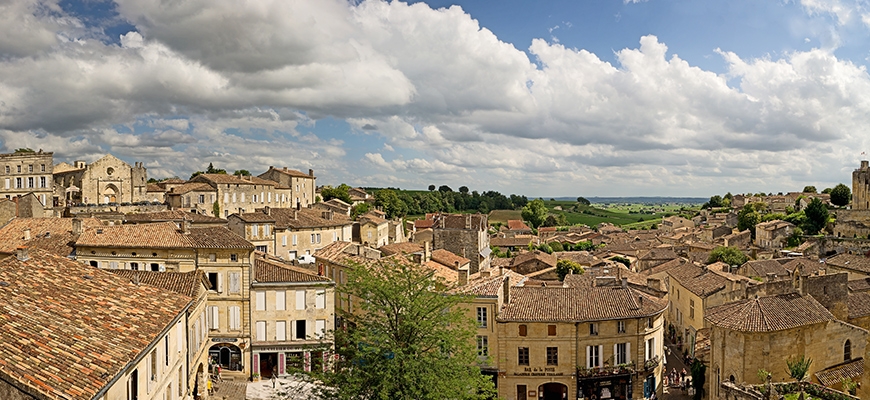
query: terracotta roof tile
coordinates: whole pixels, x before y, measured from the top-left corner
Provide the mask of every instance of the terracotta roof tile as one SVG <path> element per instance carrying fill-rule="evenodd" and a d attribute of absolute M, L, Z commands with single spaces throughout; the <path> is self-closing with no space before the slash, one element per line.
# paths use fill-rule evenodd
<path fill-rule="evenodd" d="M 480 272 L 470 275 L 466 285 L 454 289 L 455 292 L 482 297 L 497 297 L 499 293 L 503 288 L 503 282 L 506 275 L 510 281 L 509 285 L 513 287 L 521 285 L 528 279 L 522 275 L 506 269 L 503 276 L 492 272 L 498 270 L 491 268 L 488 271 Z"/>
<path fill-rule="evenodd" d="M 202 227 L 190 228 L 189 234 L 182 233 L 173 222 L 162 222 L 160 223 L 96 227 L 85 230 L 76 242 L 76 246 L 99 247 L 156 248 L 198 248 L 221 249 L 254 249 L 252 244 L 225 227 Z"/>
<path fill-rule="evenodd" d="M 142 223 L 165 222 L 169 221 L 178 222 L 185 220 L 191 221 L 192 224 L 209 223 L 219 224 L 221 223 L 225 224 L 226 220 L 219 218 L 182 210 L 165 210 L 163 211 L 145 213 L 127 214 L 125 217 L 125 223 Z"/>
<path fill-rule="evenodd" d="M 134 285 L 126 278 L 61 257 L 31 249 L 29 260 L 22 262 L 13 256 L 0 260 L 0 280 L 8 284 L 0 286 L 0 342 L 6 344 L 0 355 L 0 376 L 5 380 L 14 380 L 49 398 L 90 400 L 160 335 L 191 301 L 189 297 L 148 285 Z"/>
<path fill-rule="evenodd" d="M 190 183 L 186 183 L 179 186 L 174 187 L 166 194 L 171 195 L 177 195 L 184 194 L 192 192 L 214 192 L 216 189 L 207 183 L 201 182 L 192 182 Z"/>
<path fill-rule="evenodd" d="M 841 268 L 850 269 L 866 273 L 870 273 L 870 259 L 861 255 L 846 254 L 844 253 L 831 257 L 826 260 L 826 264 L 829 265 Z"/>
<path fill-rule="evenodd" d="M 270 283 L 299 282 L 322 283 L 328 283 L 332 280 L 316 274 L 306 269 L 272 260 L 264 259 L 259 257 L 254 260 L 254 268 L 255 272 L 254 277 L 255 283 Z"/>
<path fill-rule="evenodd" d="M 314 179 L 314 177 L 310 175 L 300 171 L 291 169 L 283 168 L 277 169 L 279 168 L 274 168 L 271 170 L 276 171 L 289 176 L 303 178 L 307 178 Z"/>
<path fill-rule="evenodd" d="M 864 360 L 863 357 L 845 362 L 814 373 L 816 377 L 822 385 L 834 388 L 839 390 L 842 386 L 843 381 L 847 378 L 857 381 L 864 373 Z"/>
<path fill-rule="evenodd" d="M 702 268 L 689 264 L 684 264 L 668 270 L 667 274 L 678 282 L 688 290 L 698 296 L 704 298 L 725 289 L 728 283 L 728 279 Z"/>
<path fill-rule="evenodd" d="M 706 320 L 713 325 L 733 330 L 747 332 L 767 332 L 778 331 L 833 320 L 834 316 L 819 303 L 810 296 L 802 296 L 796 293 L 763 297 L 738 301 L 709 309 L 706 314 Z"/>
<path fill-rule="evenodd" d="M 421 244 L 410 242 L 403 242 L 401 243 L 394 243 L 382 246 L 377 250 L 380 250 L 382 254 L 386 256 L 396 254 L 410 254 L 423 251 L 423 247 Z"/>
<path fill-rule="evenodd" d="M 263 212 L 252 212 L 254 213 L 231 214 L 237 217 L 243 221 L 247 223 L 276 222 L 276 218 Z"/>
<path fill-rule="evenodd" d="M 870 292 L 857 292 L 855 293 L 850 293 L 847 298 L 847 302 L 849 315 L 848 318 L 852 319 L 870 316 Z"/>
<path fill-rule="evenodd" d="M 847 284 L 850 292 L 865 292 L 870 291 L 870 278 L 866 278 L 862 279 L 854 280 L 848 282 Z"/>
<path fill-rule="evenodd" d="M 78 238 L 73 233 L 73 218 L 15 218 L 0 229 L 0 253 L 13 254 L 18 246 L 26 246 L 30 248 L 37 249 L 61 256 L 67 256 L 73 253 L 73 242 Z M 102 226 L 100 220 L 93 218 L 83 218 L 82 223 L 83 229 L 93 227 Z M 30 240 L 25 239 L 27 230 L 30 230 Z"/>
<path fill-rule="evenodd" d="M 470 259 L 463 257 L 444 249 L 437 249 L 432 252 L 431 257 L 432 260 L 454 269 L 457 264 L 461 266 L 470 263 Z"/>
<path fill-rule="evenodd" d="M 783 267 L 783 264 L 775 260 L 750 260 L 742 265 L 748 269 L 751 269 L 756 272 L 752 275 L 764 278 L 770 273 L 774 274 L 780 277 L 784 277 L 789 275 L 789 270 Z"/>
<path fill-rule="evenodd" d="M 498 247 L 527 247 L 530 242 L 538 243 L 537 242 L 536 238 L 528 237 L 511 237 L 509 238 L 495 237 L 490 239 L 490 245 Z"/>
<path fill-rule="evenodd" d="M 165 272 L 122 270 L 105 270 L 111 273 L 124 278 L 133 283 L 137 281 L 141 284 L 153 286 L 193 298 L 198 298 L 201 288 L 210 288 L 210 284 L 204 272 L 200 270 L 187 272 Z"/>
<path fill-rule="evenodd" d="M 347 215 L 332 212 L 332 219 L 330 220 L 323 217 L 325 211 L 317 209 L 311 209 L 305 208 L 298 210 L 291 208 L 270 208 L 270 215 L 275 219 L 277 228 L 296 229 L 333 227 L 352 225 L 353 223 Z"/>
<path fill-rule="evenodd" d="M 521 220 L 509 220 L 508 219 L 507 224 L 509 230 L 520 230 L 529 231 L 532 229 Z"/>
<path fill-rule="evenodd" d="M 634 318 L 654 315 L 664 311 L 667 305 L 667 301 L 630 288 L 611 287 L 578 288 L 558 287 L 511 287 L 510 302 L 505 305 L 498 319 L 508 321 L 562 321 L 571 322 Z"/>

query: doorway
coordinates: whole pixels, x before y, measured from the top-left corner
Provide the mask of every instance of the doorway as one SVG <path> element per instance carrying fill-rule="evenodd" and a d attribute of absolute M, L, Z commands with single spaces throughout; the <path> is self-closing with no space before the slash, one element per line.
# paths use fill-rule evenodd
<path fill-rule="evenodd" d="M 551 382 L 542 385 L 538 387 L 539 395 L 539 399 L 548 400 L 563 400 L 567 399 L 568 387 L 563 384 L 555 382 Z"/>

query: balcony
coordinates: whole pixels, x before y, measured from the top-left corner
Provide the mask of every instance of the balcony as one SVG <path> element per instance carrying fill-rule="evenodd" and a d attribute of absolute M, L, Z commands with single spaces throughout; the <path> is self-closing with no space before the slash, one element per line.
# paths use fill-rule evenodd
<path fill-rule="evenodd" d="M 644 362 L 644 371 L 648 371 L 652 370 L 658 366 L 661 360 L 660 356 L 657 355 L 652 358 Z"/>
<path fill-rule="evenodd" d="M 606 365 L 602 367 L 595 367 L 591 368 L 579 367 L 577 369 L 577 376 L 581 378 L 600 377 L 612 375 L 629 374 L 636 372 L 634 362 L 630 363 L 613 366 Z"/>

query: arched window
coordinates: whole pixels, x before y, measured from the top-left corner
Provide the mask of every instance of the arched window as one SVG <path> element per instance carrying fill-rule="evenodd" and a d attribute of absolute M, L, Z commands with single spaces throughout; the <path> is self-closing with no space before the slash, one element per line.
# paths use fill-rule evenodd
<path fill-rule="evenodd" d="M 844 361 L 850 361 L 851 359 L 851 344 L 850 340 L 847 339 L 844 345 Z"/>

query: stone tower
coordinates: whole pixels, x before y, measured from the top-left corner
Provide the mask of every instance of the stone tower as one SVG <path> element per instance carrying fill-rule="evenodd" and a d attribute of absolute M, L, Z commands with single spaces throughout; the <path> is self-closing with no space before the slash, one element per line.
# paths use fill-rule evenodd
<path fill-rule="evenodd" d="M 147 169 L 144 167 L 142 162 L 135 162 L 133 167 L 131 169 L 132 201 L 135 202 L 147 200 Z"/>
<path fill-rule="evenodd" d="M 853 171 L 852 178 L 852 210 L 870 210 L 870 165 L 867 160 L 861 160 L 860 168 Z"/>

